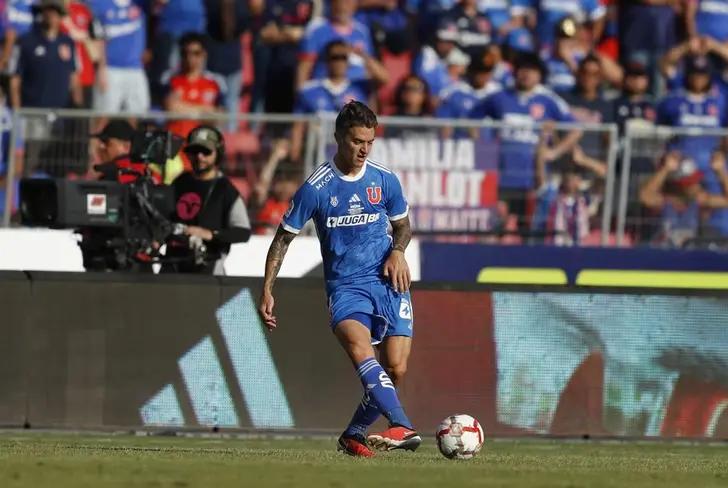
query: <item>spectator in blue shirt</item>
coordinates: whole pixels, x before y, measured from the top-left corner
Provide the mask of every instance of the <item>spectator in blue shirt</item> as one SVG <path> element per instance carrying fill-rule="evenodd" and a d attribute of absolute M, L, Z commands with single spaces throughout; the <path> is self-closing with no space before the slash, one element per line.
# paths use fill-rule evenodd
<path fill-rule="evenodd" d="M 657 124 L 681 128 L 695 128 L 718 129 L 726 127 L 727 118 L 725 98 L 711 89 L 711 67 L 709 59 L 703 56 L 687 58 L 684 89 L 678 90 L 665 97 L 659 104 L 657 110 Z M 718 176 L 710 166 L 711 153 L 718 147 L 719 139 L 716 135 L 679 135 L 670 145 L 670 149 L 677 150 L 694 161 L 698 168 L 705 176 L 702 184 L 710 193 L 720 194 L 722 189 Z M 713 212 L 710 223 L 713 227 L 720 229 L 723 235 L 728 235 L 728 210 Z"/>
<path fill-rule="evenodd" d="M 144 113 L 150 109 L 150 96 L 148 80 L 142 64 L 142 59 L 146 44 L 147 18 L 138 0 L 119 1 L 115 0 L 89 0 L 89 6 L 103 29 L 102 35 L 103 43 L 98 64 L 96 89 L 94 95 L 94 110 L 109 113 L 125 111 L 136 113 Z"/>
<path fill-rule="evenodd" d="M 426 81 L 430 91 L 430 96 L 435 98 L 439 97 L 441 91 L 451 84 L 452 81 L 448 72 L 447 59 L 450 54 L 456 49 L 456 42 L 458 38 L 457 26 L 447 19 L 441 21 L 436 32 L 436 38 L 432 45 L 424 45 L 416 57 L 413 64 L 413 72 Z"/>
<path fill-rule="evenodd" d="M 690 37 L 703 36 L 711 37 L 722 43 L 728 42 L 728 0 L 691 0 L 686 3 L 686 15 L 687 32 Z"/>
<path fill-rule="evenodd" d="M 492 93 L 503 88 L 498 82 L 494 81 L 493 77 L 496 65 L 492 56 L 488 56 L 487 51 L 484 51 L 472 59 L 467 69 L 467 82 L 461 80 L 442 91 L 440 103 L 437 108 L 435 114 L 438 118 L 455 119 L 465 119 L 469 117 L 475 105 L 479 103 Z M 461 129 L 456 131 L 448 127 L 442 129 L 442 137 L 447 138 L 455 134 L 459 137 L 467 136 L 467 131 Z"/>
<path fill-rule="evenodd" d="M 323 56 L 326 61 L 327 73 L 327 78 L 307 81 L 297 94 L 294 113 L 301 114 L 313 114 L 319 112 L 327 112 L 336 113 L 348 102 L 354 100 L 367 102 L 370 95 L 370 82 L 361 79 L 352 80 L 347 77 L 348 61 L 352 48 L 344 40 L 333 40 L 326 46 Z M 291 140 L 291 158 L 295 161 L 300 160 L 305 127 L 303 122 L 298 122 L 293 125 Z"/>
<path fill-rule="evenodd" d="M 42 0 L 34 7 L 34 12 L 40 12 L 40 21 L 36 28 L 32 29 L 18 39 L 10 64 L 12 73 L 11 86 L 11 104 L 14 109 L 22 107 L 53 108 L 68 108 L 73 105 L 80 106 L 82 100 L 80 88 L 77 77 L 77 67 L 74 40 L 60 32 L 61 20 L 66 11 L 62 0 Z"/>
<path fill-rule="evenodd" d="M 307 27 L 301 43 L 297 76 L 297 87 L 301 88 L 307 80 L 321 78 L 326 76 L 326 65 L 323 58 L 325 48 L 332 40 L 342 40 L 352 47 L 348 62 L 348 68 L 347 77 L 353 81 L 365 79 L 371 79 L 377 83 L 385 84 L 388 77 L 387 71 L 379 61 L 374 58 L 374 47 L 368 27 L 355 20 L 356 0 L 331 0 L 330 16 L 313 20 Z"/>
<path fill-rule="evenodd" d="M 512 88 L 503 88 L 492 93 L 474 107 L 470 117 L 477 119 L 490 119 L 505 123 L 498 135 L 500 146 L 499 179 L 499 197 L 508 207 L 510 213 L 517 216 L 519 220 L 519 227 L 522 231 L 528 229 L 528 220 L 526 212 L 526 203 L 529 192 L 535 188 L 535 159 L 539 136 L 534 124 L 549 121 L 570 123 L 574 121 L 568 106 L 564 100 L 541 84 L 545 74 L 545 67 L 539 56 L 533 53 L 523 53 L 517 58 L 514 69 L 516 85 Z M 561 157 L 574 147 L 581 136 L 580 131 L 572 130 L 541 153 L 545 162 L 549 163 Z"/>
<path fill-rule="evenodd" d="M 4 33 L 2 50 L 0 53 L 0 73 L 5 72 L 14 46 L 17 38 L 31 30 L 34 20 L 34 16 L 32 11 L 32 7 L 36 0 L 6 0 L 1 12 Z"/>

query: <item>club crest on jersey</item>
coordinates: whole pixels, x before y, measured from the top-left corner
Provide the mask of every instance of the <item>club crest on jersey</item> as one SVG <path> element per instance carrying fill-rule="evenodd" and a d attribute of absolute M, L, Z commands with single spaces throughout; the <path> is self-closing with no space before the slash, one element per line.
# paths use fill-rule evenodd
<path fill-rule="evenodd" d="M 381 187 L 368 187 L 366 188 L 368 200 L 371 204 L 377 204 L 381 202 L 382 196 L 382 191 Z"/>
<path fill-rule="evenodd" d="M 336 207 L 338 206 L 338 200 L 337 196 L 331 196 L 330 198 L 330 202 L 331 206 Z"/>

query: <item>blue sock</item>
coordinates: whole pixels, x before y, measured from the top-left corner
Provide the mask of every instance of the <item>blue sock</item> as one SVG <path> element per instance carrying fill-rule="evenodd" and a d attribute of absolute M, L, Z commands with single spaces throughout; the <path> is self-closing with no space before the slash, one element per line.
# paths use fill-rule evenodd
<path fill-rule="evenodd" d="M 379 409 L 368 393 L 365 393 L 350 422 L 344 433 L 345 435 L 350 436 L 358 435 L 365 436 L 368 429 L 378 418 L 380 415 Z"/>
<path fill-rule="evenodd" d="M 405 413 L 398 398 L 396 390 L 392 381 L 377 360 L 373 356 L 361 362 L 357 368 L 357 373 L 364 387 L 365 393 L 368 394 L 371 401 L 388 420 L 392 424 L 400 425 L 411 429 L 412 425 Z"/>

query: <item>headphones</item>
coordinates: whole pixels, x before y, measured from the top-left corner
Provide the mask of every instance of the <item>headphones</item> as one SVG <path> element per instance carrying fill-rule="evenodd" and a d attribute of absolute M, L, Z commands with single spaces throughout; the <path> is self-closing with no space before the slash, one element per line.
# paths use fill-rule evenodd
<path fill-rule="evenodd" d="M 190 131 L 187 137 L 186 144 L 191 145 L 202 141 L 211 142 L 214 144 L 217 155 L 216 156 L 215 164 L 219 167 L 222 163 L 225 157 L 225 142 L 224 137 L 221 131 L 215 127 L 210 125 L 200 125 Z"/>

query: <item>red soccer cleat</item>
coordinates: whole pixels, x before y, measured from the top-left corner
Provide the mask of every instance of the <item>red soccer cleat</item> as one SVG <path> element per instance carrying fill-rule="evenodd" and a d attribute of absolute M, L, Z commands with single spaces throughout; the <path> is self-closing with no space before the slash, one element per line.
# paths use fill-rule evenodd
<path fill-rule="evenodd" d="M 363 436 L 350 436 L 352 437 L 342 435 L 338 440 L 337 450 L 354 457 L 372 457 L 376 454 L 367 446 L 366 441 Z"/>
<path fill-rule="evenodd" d="M 383 432 L 369 435 L 367 439 L 370 445 L 379 450 L 387 450 L 402 449 L 414 451 L 418 448 L 421 443 L 421 438 L 416 431 L 402 426 L 393 426 Z"/>

